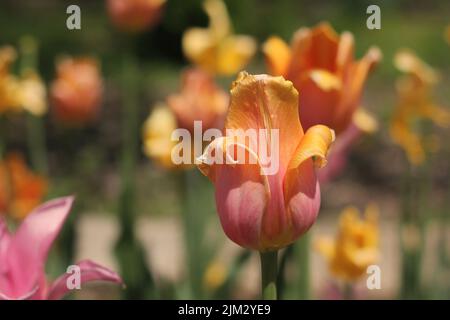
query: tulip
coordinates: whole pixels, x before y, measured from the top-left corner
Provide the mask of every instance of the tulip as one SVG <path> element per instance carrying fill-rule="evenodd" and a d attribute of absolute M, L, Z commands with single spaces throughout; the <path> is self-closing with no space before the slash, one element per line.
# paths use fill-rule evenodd
<path fill-rule="evenodd" d="M 102 97 L 103 86 L 98 65 L 95 60 L 88 58 L 80 58 L 76 59 L 70 58 L 65 58 L 57 64 L 57 76 L 51 86 L 51 98 L 55 117 L 59 120 L 67 123 L 76 124 L 81 124 L 95 120 L 98 115 Z"/>
<path fill-rule="evenodd" d="M 298 115 L 298 93 L 291 83 L 280 77 L 273 77 L 266 75 L 255 76 L 242 72 L 232 86 L 230 107 L 225 123 L 225 129 L 233 129 L 235 134 L 215 139 L 206 149 L 199 161 L 198 167 L 215 185 L 216 204 L 222 226 L 227 236 L 236 243 L 244 247 L 261 251 L 277 250 L 290 244 L 309 229 L 316 219 L 320 202 L 320 190 L 313 164 L 323 167 L 328 148 L 334 138 L 334 131 L 323 125 L 314 126 L 304 133 Z M 278 171 L 268 176 L 261 164 L 262 157 L 260 144 L 269 142 L 264 140 L 256 141 L 251 138 L 249 143 L 235 142 L 237 137 L 240 142 L 239 132 L 246 129 L 261 130 L 273 129 L 279 132 L 279 142 L 272 151 L 279 153 Z M 227 151 L 230 147 L 245 151 L 246 157 L 257 158 L 256 164 L 247 163 L 233 159 L 233 164 L 213 161 L 213 153 L 223 152 L 223 156 L 228 159 L 231 155 Z"/>
<path fill-rule="evenodd" d="M 107 3 L 108 12 L 113 22 L 119 29 L 130 32 L 138 32 L 149 28 L 156 24 L 160 19 L 162 10 L 166 0 L 108 0 Z"/>
<path fill-rule="evenodd" d="M 17 154 L 9 154 L 4 161 L 0 162 L 0 213 L 6 214 L 7 213 L 12 217 L 19 220 L 24 219 L 28 213 L 40 203 L 47 192 L 47 182 L 45 178 L 32 172 L 26 165 L 22 157 Z"/>
<path fill-rule="evenodd" d="M 304 28 L 299 29 L 294 35 L 290 47 L 281 39 L 277 37 L 271 37 L 265 43 L 263 48 L 269 72 L 274 75 L 280 75 L 292 81 L 295 87 L 301 94 L 301 100 L 299 104 L 299 112 L 303 127 L 307 129 L 318 124 L 326 125 L 335 130 L 337 137 L 350 126 L 353 115 L 359 106 L 363 89 L 367 76 L 374 66 L 381 59 L 381 52 L 376 48 L 371 48 L 363 58 L 357 62 L 354 58 L 354 40 L 351 33 L 345 32 L 339 36 L 328 23 L 322 23 L 312 29 Z"/>
<path fill-rule="evenodd" d="M 160 103 L 155 107 L 145 123 L 143 129 L 144 151 L 148 156 L 167 168 L 173 168 L 178 167 L 172 162 L 171 153 L 177 142 L 171 140 L 172 133 L 178 128 L 188 129 L 190 133 L 194 133 L 194 121 L 201 121 L 203 131 L 212 128 L 222 128 L 225 114 L 228 108 L 229 98 L 228 94 L 221 89 L 214 81 L 212 76 L 198 68 L 192 68 L 184 71 L 181 77 L 182 79 L 180 93 L 169 95 L 165 103 Z"/>
<path fill-rule="evenodd" d="M 230 20 L 224 2 L 220 0 L 206 0 L 204 3 L 204 9 L 208 15 L 210 22 L 208 28 L 190 28 L 183 34 L 182 45 L 184 53 L 190 61 L 211 73 L 221 75 L 232 75 L 241 70 L 249 61 L 256 51 L 256 43 L 254 39 L 248 36 L 233 34 Z"/>
<path fill-rule="evenodd" d="M 367 268 L 371 265 L 376 263 L 379 256 L 378 241 L 379 243 L 378 224 L 377 220 L 378 214 L 378 210 L 375 205 L 370 205 L 366 208 L 365 215 L 365 219 L 361 219 L 359 211 L 354 207 L 348 207 L 342 211 L 339 223 L 339 229 L 335 239 L 324 237 L 319 238 L 316 243 L 316 247 L 321 254 L 326 258 L 331 272 L 336 277 L 347 282 L 353 282 L 357 280 L 366 273 Z"/>
<path fill-rule="evenodd" d="M 0 299 L 59 299 L 69 292 L 67 281 L 71 274 L 66 274 L 51 283 L 47 280 L 45 274 L 45 264 L 50 248 L 61 228 L 70 211 L 73 201 L 71 196 L 50 201 L 33 210 L 20 225 L 14 235 L 9 233 L 4 219 L 0 219 Z M 107 281 L 119 284 L 123 282 L 117 274 L 88 260 L 76 264 L 80 269 L 81 283 L 97 280 Z"/>
<path fill-rule="evenodd" d="M 399 79 L 396 87 L 398 98 L 397 106 L 395 110 L 391 121 L 390 132 L 393 141 L 402 147 L 405 151 L 410 163 L 414 165 L 420 165 L 425 161 L 428 138 L 415 129 L 415 124 L 426 119 L 430 120 L 435 124 L 442 127 L 446 127 L 450 126 L 450 113 L 442 107 L 436 104 L 432 96 L 432 90 L 438 81 L 439 77 L 436 71 L 420 59 L 409 50 L 401 50 L 395 55 L 394 63 L 397 68 L 406 75 Z M 428 149 L 433 149 L 430 145 Z"/>

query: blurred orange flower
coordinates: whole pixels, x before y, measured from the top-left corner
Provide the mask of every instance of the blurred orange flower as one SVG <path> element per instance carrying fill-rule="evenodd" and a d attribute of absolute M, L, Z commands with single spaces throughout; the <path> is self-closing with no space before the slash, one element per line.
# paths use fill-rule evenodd
<path fill-rule="evenodd" d="M 27 167 L 23 158 L 17 154 L 9 154 L 0 164 L 0 214 L 7 214 L 16 219 L 22 219 L 38 205 L 41 203 L 47 191 L 47 183 L 46 179 L 34 173 Z"/>
<path fill-rule="evenodd" d="M 339 229 L 335 239 L 328 237 L 322 237 L 318 239 L 315 244 L 318 251 L 325 257 L 328 262 L 330 270 L 336 277 L 345 281 L 355 281 L 366 273 L 367 268 L 376 262 L 379 256 L 378 244 L 379 240 L 378 213 L 378 208 L 372 204 L 366 208 L 364 220 L 359 217 L 360 213 L 358 209 L 354 207 L 348 207 L 342 211 L 339 223 Z"/>
<path fill-rule="evenodd" d="M 394 59 L 394 65 L 406 75 L 398 79 L 396 87 L 398 99 L 397 105 L 392 118 L 390 128 L 390 132 L 392 139 L 404 149 L 411 164 L 418 165 L 424 162 L 426 157 L 426 149 L 431 150 L 436 148 L 438 141 L 434 136 L 424 136 L 418 126 L 425 119 L 431 120 L 435 124 L 442 127 L 450 127 L 450 112 L 444 108 L 436 104 L 433 99 L 432 94 L 433 87 L 437 84 L 439 78 L 438 73 L 409 50 L 401 50 L 396 55 Z"/>
<path fill-rule="evenodd" d="M 223 0 L 205 0 L 204 7 L 210 21 L 208 28 L 190 28 L 184 33 L 182 43 L 184 53 L 188 59 L 205 70 L 214 74 L 225 75 L 231 75 L 240 71 L 247 64 L 254 54 L 256 50 L 256 42 L 252 37 L 241 35 L 234 35 L 232 32 L 232 26 Z"/>
<path fill-rule="evenodd" d="M 166 0 L 108 0 L 107 3 L 108 12 L 113 22 L 119 29 L 130 32 L 139 32 L 151 27 L 159 21 L 161 16 L 163 6 Z"/>
<path fill-rule="evenodd" d="M 51 98 L 54 114 L 57 119 L 64 122 L 74 124 L 81 124 L 95 120 L 98 115 L 102 97 L 103 85 L 98 64 L 94 59 L 88 58 L 65 58 L 57 64 L 57 76 L 51 86 Z"/>
<path fill-rule="evenodd" d="M 171 140 L 171 135 L 174 130 L 178 128 L 183 128 L 189 130 L 192 134 L 194 131 L 194 121 L 201 121 L 203 131 L 212 128 L 222 129 L 225 114 L 228 108 L 229 99 L 229 95 L 218 86 L 211 75 L 199 69 L 191 68 L 184 71 L 181 75 L 181 88 L 179 93 L 170 95 L 167 97 L 165 105 L 160 103 L 155 107 L 144 125 L 143 131 L 144 151 L 148 156 L 155 159 L 164 166 L 169 168 L 174 166 L 171 160 L 171 153 L 172 149 L 178 142 Z"/>
<path fill-rule="evenodd" d="M 273 36 L 266 41 L 263 48 L 269 72 L 274 75 L 281 75 L 293 82 L 295 87 L 300 93 L 299 112 L 305 129 L 317 124 L 324 124 L 335 130 L 337 135 L 343 132 L 351 123 L 354 112 L 359 107 L 363 88 L 369 73 L 381 58 L 381 53 L 378 48 L 371 48 L 363 58 L 357 62 L 354 58 L 354 40 L 352 34 L 348 32 L 338 35 L 328 23 L 322 23 L 312 29 L 306 28 L 301 28 L 294 34 L 290 48 L 281 38 Z"/>

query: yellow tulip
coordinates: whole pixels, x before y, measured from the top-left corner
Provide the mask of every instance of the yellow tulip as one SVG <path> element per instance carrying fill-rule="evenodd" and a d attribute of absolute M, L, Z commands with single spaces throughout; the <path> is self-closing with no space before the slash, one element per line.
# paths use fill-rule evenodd
<path fill-rule="evenodd" d="M 365 219 L 359 219 L 360 212 L 354 207 L 348 207 L 341 213 L 338 232 L 335 239 L 327 237 L 318 238 L 315 244 L 317 249 L 327 260 L 329 268 L 333 275 L 342 280 L 347 281 L 354 281 L 366 273 L 367 267 L 377 262 L 379 254 L 378 244 L 379 240 L 378 227 L 378 208 L 374 205 L 370 205 L 366 208 L 365 215 Z"/>
<path fill-rule="evenodd" d="M 249 61 L 256 51 L 256 42 L 252 37 L 233 34 L 231 25 L 225 4 L 220 0 L 205 0 L 204 7 L 210 21 L 208 28 L 190 28 L 183 34 L 182 45 L 184 53 L 189 60 L 207 71 L 214 74 L 225 75 L 231 75 L 236 73 L 242 69 Z"/>
<path fill-rule="evenodd" d="M 397 105 L 393 115 L 390 127 L 390 133 L 393 141 L 399 145 L 404 149 L 411 164 L 416 165 L 422 164 L 425 160 L 427 146 L 428 137 L 423 136 L 420 131 L 415 128 L 415 123 L 428 119 L 438 126 L 447 127 L 450 125 L 450 112 L 444 108 L 436 104 L 432 96 L 433 89 L 439 79 L 439 75 L 435 70 L 420 59 L 410 51 L 406 50 L 402 50 L 397 53 L 394 60 L 395 66 L 406 75 L 398 79 L 396 87 L 398 99 Z"/>

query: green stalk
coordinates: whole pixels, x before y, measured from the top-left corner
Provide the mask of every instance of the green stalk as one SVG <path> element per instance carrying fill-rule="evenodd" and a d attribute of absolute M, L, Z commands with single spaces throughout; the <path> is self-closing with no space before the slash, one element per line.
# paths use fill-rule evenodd
<path fill-rule="evenodd" d="M 48 165 L 45 141 L 45 132 L 44 123 L 42 117 L 27 113 L 27 134 L 28 146 L 33 170 L 43 175 L 48 175 Z M 20 46 L 22 55 L 21 60 L 21 73 L 24 74 L 37 69 L 38 53 L 38 47 L 36 41 L 31 37 L 23 37 L 20 42 Z"/>
<path fill-rule="evenodd" d="M 139 112 L 138 103 L 139 73 L 137 62 L 132 54 L 126 54 L 124 60 L 122 73 L 123 77 L 124 98 L 122 132 L 121 179 L 122 182 L 118 208 L 118 215 L 121 231 L 116 247 L 116 254 L 120 268 L 121 274 L 127 287 L 123 292 L 123 297 L 126 299 L 156 298 L 154 281 L 145 258 L 145 252 L 138 240 L 134 234 L 134 227 L 136 215 L 136 198 L 134 176 L 137 161 L 139 136 L 138 127 Z"/>
<path fill-rule="evenodd" d="M 297 286 L 299 299 L 306 300 L 310 298 L 310 271 L 309 267 L 310 261 L 310 237 L 308 233 L 304 234 L 295 245 L 295 252 L 299 267 L 298 282 Z"/>
<path fill-rule="evenodd" d="M 277 272 L 278 266 L 277 255 L 278 251 L 268 251 L 266 252 L 260 252 L 261 270 L 261 280 L 262 298 L 265 300 L 277 300 Z"/>

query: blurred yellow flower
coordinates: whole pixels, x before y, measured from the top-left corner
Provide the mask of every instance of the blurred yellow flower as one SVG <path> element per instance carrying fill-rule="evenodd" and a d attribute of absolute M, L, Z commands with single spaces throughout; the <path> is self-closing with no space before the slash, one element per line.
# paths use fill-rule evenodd
<path fill-rule="evenodd" d="M 45 178 L 34 173 L 27 167 L 23 158 L 18 154 L 9 154 L 0 164 L 0 214 L 7 214 L 16 219 L 22 219 L 36 207 L 41 203 L 47 191 L 47 182 Z"/>
<path fill-rule="evenodd" d="M 188 165 L 177 166 L 172 162 L 171 155 L 172 149 L 180 142 L 171 140 L 172 131 L 178 128 L 184 128 L 194 135 L 194 121 L 200 121 L 202 126 L 203 131 L 212 128 L 222 129 L 224 119 L 229 103 L 229 95 L 218 86 L 211 75 L 198 68 L 189 68 L 181 73 L 181 87 L 179 92 L 168 96 L 165 103 L 158 103 L 144 125 L 143 130 L 144 151 L 147 156 L 156 160 L 158 163 L 167 168 L 188 168 L 192 166 Z M 195 155 L 192 152 L 192 160 Z"/>
<path fill-rule="evenodd" d="M 184 53 L 188 59 L 205 70 L 214 74 L 225 75 L 231 75 L 237 73 L 247 64 L 254 54 L 256 50 L 256 42 L 252 37 L 241 35 L 234 35 L 226 7 L 222 0 L 205 0 L 204 7 L 210 21 L 208 28 L 190 28 L 183 34 L 182 45 Z"/>
<path fill-rule="evenodd" d="M 173 113 L 165 104 L 159 103 L 154 107 L 152 112 L 145 122 L 143 128 L 143 139 L 144 143 L 143 145 L 144 153 L 149 157 L 157 161 L 161 165 L 167 168 L 176 168 L 175 164 L 171 161 L 171 151 L 177 142 L 171 140 L 171 134 L 177 127 L 176 119 Z"/>
<path fill-rule="evenodd" d="M 328 237 L 322 237 L 318 239 L 315 244 L 318 251 L 325 257 L 328 262 L 330 270 L 334 276 L 345 281 L 355 281 L 365 273 L 368 266 L 373 265 L 377 261 L 379 254 L 378 244 L 379 240 L 378 215 L 378 208 L 372 204 L 366 207 L 365 215 L 365 219 L 361 219 L 359 210 L 354 207 L 348 207 L 342 211 L 340 218 L 338 234 L 334 240 Z"/>
<path fill-rule="evenodd" d="M 16 51 L 11 47 L 7 46 L 7 47 L 0 48 L 0 113 L 8 111 L 20 111 L 25 110 L 39 117 L 47 112 L 47 95 L 45 86 L 38 74 L 30 70 L 20 78 L 10 73 L 10 67 L 16 58 Z"/>
<path fill-rule="evenodd" d="M 439 79 L 438 73 L 409 50 L 401 50 L 396 55 L 394 59 L 394 63 L 397 68 L 406 74 L 397 80 L 396 88 L 398 99 L 397 105 L 392 118 L 390 128 L 390 133 L 394 142 L 398 144 L 404 149 L 411 164 L 416 165 L 420 165 L 425 161 L 426 155 L 426 150 L 431 151 L 436 148 L 438 144 L 435 137 L 430 138 L 422 134 L 420 128 L 416 128 L 417 124 L 426 119 L 430 120 L 435 124 L 442 127 L 448 127 L 450 124 L 450 112 L 435 103 L 432 96 L 433 89 Z"/>
<path fill-rule="evenodd" d="M 204 275 L 203 280 L 203 286 L 207 291 L 212 292 L 216 290 L 223 285 L 226 280 L 227 276 L 227 270 L 226 266 L 222 263 L 218 261 L 212 261 L 208 266 Z"/>

